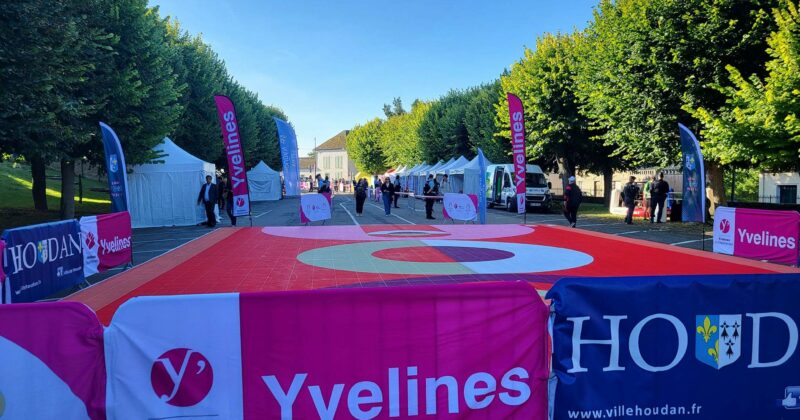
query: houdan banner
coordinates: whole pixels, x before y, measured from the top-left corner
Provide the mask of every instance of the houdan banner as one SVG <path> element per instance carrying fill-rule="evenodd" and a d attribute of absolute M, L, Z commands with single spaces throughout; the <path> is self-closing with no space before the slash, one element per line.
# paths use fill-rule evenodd
<path fill-rule="evenodd" d="M 105 405 L 106 380 L 103 344 L 103 329 L 93 312 L 81 302 L 55 302 L 30 304 L 0 305 L 0 419 L 81 419 L 102 420 L 106 418 Z"/>
<path fill-rule="evenodd" d="M 299 159 L 295 132 L 292 126 L 279 118 L 273 117 L 278 131 L 282 162 L 282 169 L 284 180 L 285 191 L 287 196 L 300 196 L 299 183 Z"/>
<path fill-rule="evenodd" d="M 322 193 L 318 194 L 307 194 L 301 196 L 300 205 L 300 220 L 302 224 L 330 219 L 332 214 L 332 200 L 331 193 Z"/>
<path fill-rule="evenodd" d="M 477 213 L 478 199 L 476 195 L 472 194 L 446 193 L 445 192 L 443 202 L 443 217 L 461 221 L 474 221 L 477 217 Z"/>
<path fill-rule="evenodd" d="M 229 180 L 232 186 L 233 198 L 233 212 L 234 216 L 246 216 L 250 214 L 249 191 L 247 181 L 247 174 L 245 166 L 244 147 L 241 139 L 234 105 L 228 96 L 216 95 L 215 100 L 222 132 L 228 162 L 229 174 Z"/>
<path fill-rule="evenodd" d="M 125 158 L 119 139 L 113 129 L 105 123 L 100 122 L 102 140 L 105 154 L 105 160 L 112 207 L 112 212 L 128 211 L 128 196 L 127 173 Z"/>
<path fill-rule="evenodd" d="M 89 276 L 132 261 L 132 231 L 130 214 L 126 212 L 115 213 L 84 217 L 79 220 L 82 238 L 84 269 L 84 276 Z"/>
<path fill-rule="evenodd" d="M 106 333 L 106 354 L 112 370 L 109 376 L 109 419 L 128 418 L 132 412 L 141 418 L 211 417 L 229 419 L 299 418 L 304 419 L 422 417 L 547 419 L 547 309 L 532 287 L 523 283 L 478 283 L 457 285 L 394 288 L 322 290 L 304 292 L 146 297 L 132 299 L 120 307 Z"/>
<path fill-rule="evenodd" d="M 5 230 L 2 239 L 7 243 L 3 260 L 4 270 L 8 278 L 5 284 L 5 303 L 32 302 L 45 298 L 61 290 L 80 283 L 84 280 L 82 247 L 78 222 L 74 219 Z"/>
<path fill-rule="evenodd" d="M 782 275 L 744 275 L 593 279 L 562 279 L 546 294 L 552 301 L 553 375 L 551 379 L 551 407 L 554 419 L 598 418 L 729 419 L 767 419 L 794 418 L 800 414 L 800 354 L 798 344 L 800 274 Z"/>
<path fill-rule="evenodd" d="M 800 257 L 800 213 L 793 211 L 777 211 L 740 208 L 718 207 L 715 213 L 715 222 L 713 236 L 713 246 L 714 252 L 791 265 L 797 265 Z"/>
<path fill-rule="evenodd" d="M 521 214 L 526 212 L 526 167 L 527 163 L 526 158 L 525 129 L 523 105 L 520 99 L 514 94 L 508 93 L 507 97 L 510 121 L 510 126 L 512 137 L 512 145 L 514 169 L 514 182 L 516 190 L 517 206 L 517 212 Z"/>

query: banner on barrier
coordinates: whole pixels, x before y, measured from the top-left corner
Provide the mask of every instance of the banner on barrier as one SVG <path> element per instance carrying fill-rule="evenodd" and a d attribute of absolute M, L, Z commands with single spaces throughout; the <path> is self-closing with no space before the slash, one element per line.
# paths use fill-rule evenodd
<path fill-rule="evenodd" d="M 0 419 L 82 419 L 105 420 L 105 396 L 106 378 L 103 351 L 103 329 L 93 312 L 82 303 L 72 302 L 5 305 L 0 306 L 0 353 L 2 361 L 0 365 Z"/>
<path fill-rule="evenodd" d="M 123 212 L 84 217 L 79 220 L 82 238 L 84 269 L 84 276 L 89 276 L 132 261 L 132 232 L 130 215 L 127 211 Z"/>
<path fill-rule="evenodd" d="M 83 258 L 79 226 L 76 219 L 4 230 L 3 236 L 6 246 L 3 261 L 5 274 L 9 277 L 6 283 L 6 303 L 31 302 L 44 298 L 83 281 Z"/>
<path fill-rule="evenodd" d="M 446 193 L 445 192 L 443 202 L 443 217 L 461 221 L 474 221 L 477 217 L 477 210 L 478 200 L 476 195 L 472 194 Z"/>
<path fill-rule="evenodd" d="M 238 217 L 250 215 L 250 206 L 247 173 L 245 165 L 244 148 L 240 134 L 235 108 L 233 103 L 229 97 L 222 95 L 218 95 L 214 97 L 222 132 L 224 145 L 228 163 L 229 176 L 233 197 L 233 215 Z"/>
<path fill-rule="evenodd" d="M 800 214 L 794 211 L 778 211 L 741 208 L 720 207 L 716 209 L 713 236 L 713 246 L 714 252 L 792 265 L 797 265 L 800 254 Z"/>
<path fill-rule="evenodd" d="M 327 220 L 331 218 L 331 214 L 332 200 L 331 193 L 321 193 L 317 194 L 306 194 L 301 196 L 300 207 L 300 219 L 302 224 L 318 221 Z"/>
<path fill-rule="evenodd" d="M 798 338 L 800 274 L 783 275 L 744 275 L 590 279 L 563 279 L 546 294 L 552 301 L 553 375 L 551 379 L 553 419 L 596 418 L 642 418 L 775 419 L 800 413 L 800 390 Z"/>
<path fill-rule="evenodd" d="M 126 413 L 137 413 L 142 418 L 162 418 L 182 416 L 255 419 L 270 418 L 354 418 L 434 416 L 438 417 L 546 419 L 547 413 L 547 309 L 533 288 L 523 283 L 494 283 L 400 288 L 323 290 L 306 292 L 148 297 L 130 300 L 120 307 L 106 333 L 106 354 L 113 371 L 109 379 L 109 419 L 125 418 Z"/>

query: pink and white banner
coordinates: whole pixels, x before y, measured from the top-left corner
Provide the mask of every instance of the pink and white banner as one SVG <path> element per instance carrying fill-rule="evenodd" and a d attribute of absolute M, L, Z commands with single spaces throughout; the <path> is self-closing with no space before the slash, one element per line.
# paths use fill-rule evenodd
<path fill-rule="evenodd" d="M 715 212 L 714 224 L 713 245 L 714 252 L 791 265 L 797 265 L 800 257 L 800 213 L 793 211 L 777 211 L 739 208 L 719 207 Z"/>
<path fill-rule="evenodd" d="M 82 303 L 72 302 L 53 302 L 47 303 L 0 305 L 0 419 L 81 419 L 102 420 L 106 418 L 105 403 L 106 373 L 103 355 L 103 328 L 92 311 Z"/>
<path fill-rule="evenodd" d="M 320 193 L 318 194 L 306 194 L 301 196 L 300 209 L 300 219 L 302 224 L 331 219 L 332 201 L 331 193 Z"/>
<path fill-rule="evenodd" d="M 215 100 L 222 132 L 228 162 L 229 174 L 229 179 L 232 185 L 233 197 L 233 210 L 234 216 L 246 216 L 250 214 L 250 210 L 249 193 L 247 181 L 247 174 L 245 166 L 244 149 L 239 132 L 239 128 L 234 105 L 228 96 L 216 95 Z"/>
<path fill-rule="evenodd" d="M 520 99 L 515 94 L 507 93 L 507 99 L 509 110 L 510 126 L 512 137 L 512 146 L 514 169 L 514 183 L 516 188 L 517 208 L 517 212 L 521 214 L 526 212 L 526 180 L 526 151 L 524 114 L 523 105 Z"/>
<path fill-rule="evenodd" d="M 132 299 L 121 306 L 106 333 L 106 356 L 112 371 L 109 378 L 109 419 L 128 418 L 132 412 L 139 418 L 205 417 L 257 419 L 274 418 L 384 418 L 401 417 L 546 419 L 548 363 L 547 308 L 532 287 L 524 283 L 477 283 L 458 285 L 368 289 L 317 290 L 305 292 L 148 297 Z"/>
<path fill-rule="evenodd" d="M 477 217 L 477 196 L 473 194 L 445 193 L 443 201 L 443 217 L 460 221 L 474 221 Z"/>
<path fill-rule="evenodd" d="M 79 222 L 81 231 L 84 265 L 83 263 L 84 276 L 89 276 L 132 261 L 132 231 L 130 214 L 126 211 L 115 213 L 105 214 L 94 216 L 82 217 Z"/>

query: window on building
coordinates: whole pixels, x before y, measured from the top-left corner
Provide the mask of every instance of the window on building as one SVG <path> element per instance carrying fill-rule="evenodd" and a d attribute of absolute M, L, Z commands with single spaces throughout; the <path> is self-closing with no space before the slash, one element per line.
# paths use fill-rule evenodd
<path fill-rule="evenodd" d="M 331 168 L 330 161 L 330 157 L 328 156 L 324 157 L 323 158 L 323 168 L 325 169 L 329 169 Z"/>
<path fill-rule="evenodd" d="M 342 169 L 343 159 L 343 157 L 341 156 L 336 156 L 335 159 L 335 168 L 338 169 Z"/>
<path fill-rule="evenodd" d="M 779 185 L 778 188 L 779 202 L 782 204 L 797 204 L 797 185 Z"/>

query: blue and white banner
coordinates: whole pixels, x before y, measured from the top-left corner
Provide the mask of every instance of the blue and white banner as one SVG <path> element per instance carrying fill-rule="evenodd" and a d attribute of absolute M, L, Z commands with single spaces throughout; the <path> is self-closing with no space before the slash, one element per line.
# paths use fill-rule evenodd
<path fill-rule="evenodd" d="M 296 136 L 293 127 L 283 120 L 273 117 L 276 123 L 278 132 L 282 160 L 285 191 L 287 196 L 300 196 L 299 179 L 299 161 Z"/>
<path fill-rule="evenodd" d="M 545 297 L 552 299 L 551 326 L 553 345 L 553 361 L 550 388 L 552 419 L 599 418 L 632 418 L 763 419 L 800 418 L 800 354 L 798 350 L 798 323 L 800 319 L 800 274 L 742 275 L 563 279 L 556 283 Z"/>
<path fill-rule="evenodd" d="M 112 207 L 111 212 L 119 212 L 128 211 L 128 196 L 127 175 L 125 159 L 121 144 L 114 130 L 105 123 L 100 122 L 102 138 L 105 154 L 105 160 Z"/>
<path fill-rule="evenodd" d="M 486 159 L 481 149 L 478 147 L 478 159 L 480 175 L 479 176 L 479 185 L 477 197 L 478 197 L 478 211 L 480 224 L 486 224 L 486 184 L 487 186 L 486 177 Z"/>
<path fill-rule="evenodd" d="M 681 148 L 683 155 L 683 177 L 682 222 L 705 222 L 705 205 L 706 199 L 704 162 L 702 152 L 698 141 L 692 132 L 686 127 L 679 123 L 679 127 L 681 143 Z"/>
<path fill-rule="evenodd" d="M 8 277 L 5 283 L 5 303 L 33 302 L 47 297 L 55 293 L 84 281 L 82 248 L 79 222 L 73 219 L 65 221 L 42 224 L 6 230 L 1 238 L 7 243 L 3 260 L 4 270 Z"/>

